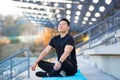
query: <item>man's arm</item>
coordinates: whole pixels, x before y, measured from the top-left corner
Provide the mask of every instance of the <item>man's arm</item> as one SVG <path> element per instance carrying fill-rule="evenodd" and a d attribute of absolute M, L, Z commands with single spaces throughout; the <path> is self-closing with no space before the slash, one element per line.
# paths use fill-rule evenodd
<path fill-rule="evenodd" d="M 49 53 L 52 49 L 53 47 L 49 45 L 48 45 L 41 53 L 37 59 L 36 61 L 37 63 L 49 54 Z"/>
<path fill-rule="evenodd" d="M 53 47 L 49 45 L 41 52 L 41 53 L 37 59 L 32 67 L 33 72 L 34 71 L 36 67 L 36 66 L 40 60 L 41 60 L 46 56 L 47 56 L 52 49 Z"/>
<path fill-rule="evenodd" d="M 69 45 L 66 45 L 64 51 L 64 52 L 60 58 L 59 61 L 64 62 L 66 59 L 70 54 L 73 49 L 73 46 Z"/>
<path fill-rule="evenodd" d="M 59 70 L 61 66 L 61 62 L 64 62 L 70 54 L 73 49 L 73 46 L 69 45 L 66 45 L 64 51 L 64 52 L 57 63 L 55 64 L 54 68 L 55 70 Z M 60 61 L 60 62 L 59 63 L 59 61 Z"/>

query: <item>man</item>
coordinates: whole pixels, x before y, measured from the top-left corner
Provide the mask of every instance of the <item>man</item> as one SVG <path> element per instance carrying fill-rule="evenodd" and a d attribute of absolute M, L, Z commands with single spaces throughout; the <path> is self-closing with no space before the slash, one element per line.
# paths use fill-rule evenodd
<path fill-rule="evenodd" d="M 48 77 L 59 76 L 63 76 L 60 74 L 62 70 L 63 71 L 66 73 L 66 76 L 71 76 L 75 75 L 75 74 L 77 71 L 77 67 L 76 54 L 75 50 L 74 39 L 73 40 L 72 36 L 69 35 L 70 23 L 67 19 L 64 18 L 60 20 L 58 24 L 58 33 L 59 31 L 60 35 L 56 36 L 50 40 L 49 44 L 41 53 L 38 58 L 35 62 L 33 66 L 32 65 L 32 70 L 34 71 L 37 64 L 38 64 L 39 67 L 45 71 L 46 72 L 41 72 L 41 71 L 36 73 L 36 76 L 41 77 L 45 77 L 50 76 Z M 57 62 L 55 63 L 47 62 L 42 60 L 43 58 L 49 54 L 49 52 L 54 48 L 55 48 L 57 56 Z"/>

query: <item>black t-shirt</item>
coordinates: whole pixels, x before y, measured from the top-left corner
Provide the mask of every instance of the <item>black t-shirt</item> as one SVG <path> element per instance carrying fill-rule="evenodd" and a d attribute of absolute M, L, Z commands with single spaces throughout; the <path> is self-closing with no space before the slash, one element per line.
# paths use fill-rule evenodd
<path fill-rule="evenodd" d="M 60 35 L 56 36 L 52 38 L 49 44 L 51 46 L 54 48 L 55 48 L 57 54 L 58 60 L 59 60 L 61 56 L 64 52 L 64 49 L 66 45 L 70 45 L 74 47 L 67 59 L 68 60 L 72 62 L 73 64 L 73 65 L 77 66 L 76 55 L 75 49 L 74 40 L 72 36 L 68 34 L 64 37 L 62 38 L 61 39 Z"/>

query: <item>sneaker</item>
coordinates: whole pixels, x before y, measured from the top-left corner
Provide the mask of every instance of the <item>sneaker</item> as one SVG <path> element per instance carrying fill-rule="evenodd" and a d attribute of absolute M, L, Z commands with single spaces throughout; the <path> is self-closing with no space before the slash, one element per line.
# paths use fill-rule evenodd
<path fill-rule="evenodd" d="M 36 72 L 36 76 L 39 77 L 47 77 L 47 73 L 46 72 L 38 71 L 40 72 Z"/>

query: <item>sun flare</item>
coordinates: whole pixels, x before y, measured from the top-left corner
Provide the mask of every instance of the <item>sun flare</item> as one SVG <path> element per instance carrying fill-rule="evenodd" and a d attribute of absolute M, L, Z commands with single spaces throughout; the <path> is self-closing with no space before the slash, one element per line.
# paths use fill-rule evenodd
<path fill-rule="evenodd" d="M 19 14 L 20 16 L 21 13 L 19 9 L 14 6 L 15 3 L 13 1 L 9 0 L 0 0 L 0 14 L 3 15 L 12 15 Z"/>

